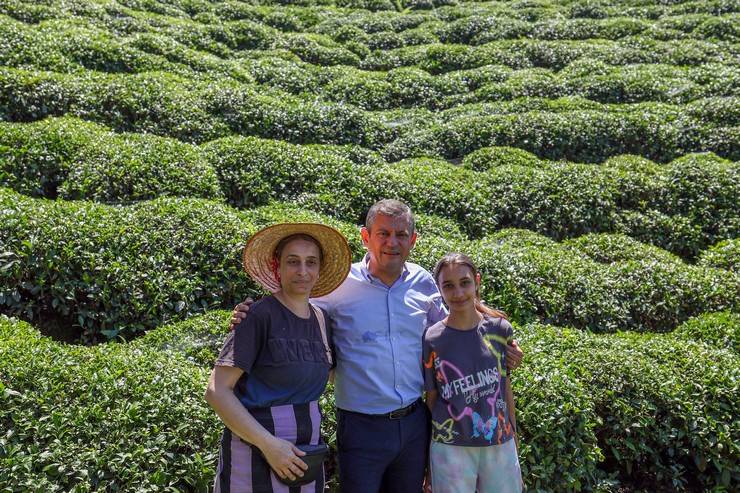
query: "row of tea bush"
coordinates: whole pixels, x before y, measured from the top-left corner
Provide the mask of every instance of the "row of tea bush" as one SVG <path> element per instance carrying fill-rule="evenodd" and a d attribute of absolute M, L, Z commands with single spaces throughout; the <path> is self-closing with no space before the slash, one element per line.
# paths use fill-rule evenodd
<path fill-rule="evenodd" d="M 281 6 L 268 7 L 232 2 L 207 5 L 208 9 L 162 10 L 163 4 L 129 4 L 112 2 L 104 8 L 76 6 L 72 9 L 59 5 L 27 5 L 17 2 L 4 2 L 1 13 L 26 23 L 41 23 L 52 20 L 74 21 L 85 18 L 88 25 L 111 30 L 112 34 L 153 32 L 157 28 L 165 34 L 186 43 L 192 47 L 227 56 L 234 50 L 280 46 L 293 34 L 321 35 L 319 45 L 327 45 L 332 39 L 357 56 L 347 60 L 354 65 L 373 51 L 433 43 L 481 45 L 491 41 L 526 38 L 543 40 L 636 39 L 736 42 L 740 35 L 730 10 L 699 13 L 662 13 L 646 16 L 644 10 L 622 10 L 621 15 L 602 18 L 567 18 L 557 15 L 538 18 L 526 9 L 500 9 L 503 3 L 479 4 L 470 8 L 444 8 L 426 13 L 374 13 L 351 8 Z"/>
<path fill-rule="evenodd" d="M 99 67 L 106 67 L 105 60 L 118 51 L 118 63 L 108 63 L 109 70 L 114 70 L 123 61 L 134 62 L 143 55 L 135 50 L 142 47 L 136 40 L 141 35 L 158 34 L 185 47 L 226 58 L 245 55 L 244 50 L 285 50 L 306 61 L 323 65 L 362 65 L 370 55 L 381 56 L 383 51 L 418 46 L 422 48 L 446 46 L 457 52 L 472 40 L 475 45 L 487 45 L 485 52 L 500 47 L 511 46 L 529 56 L 531 62 L 541 67 L 541 57 L 532 58 L 531 46 L 511 42 L 526 39 L 550 43 L 552 49 L 580 48 L 614 58 L 620 51 L 633 50 L 630 56 L 647 57 L 654 61 L 654 56 L 644 52 L 645 44 L 652 45 L 669 58 L 686 55 L 668 55 L 671 44 L 680 43 L 693 48 L 692 61 L 700 53 L 715 61 L 728 60 L 711 55 L 706 49 L 714 45 L 715 51 L 732 53 L 732 47 L 715 37 L 713 42 L 696 39 L 672 39 L 653 26 L 645 37 L 636 35 L 645 28 L 644 22 L 625 18 L 605 21 L 610 34 L 597 26 L 600 21 L 586 20 L 569 21 L 564 27 L 552 21 L 537 25 L 502 17 L 469 17 L 450 23 L 438 21 L 398 32 L 394 30 L 366 33 L 367 26 L 350 22 L 340 16 L 319 25 L 315 30 L 306 32 L 284 32 L 271 27 L 260 20 L 216 21 L 212 23 L 201 23 L 179 18 L 163 19 L 159 16 L 127 15 L 131 20 L 124 26 L 117 26 L 111 19 L 89 21 L 83 16 L 42 21 L 38 24 L 28 24 L 0 14 L 0 31 L 9 42 L 3 46 L 4 57 L 17 58 L 23 55 L 28 59 L 50 62 L 64 54 Z M 735 42 L 739 31 L 730 18 L 707 16 L 703 25 L 713 24 L 717 36 Z M 417 19 L 404 17 L 403 27 L 412 27 Z M 513 66 L 529 66 L 526 62 L 518 61 Z M 97 63 L 92 55 L 102 57 Z M 51 50 L 51 54 L 45 54 L 43 49 Z"/>
<path fill-rule="evenodd" d="M 227 330 L 229 313 L 217 311 L 155 330 L 134 342 L 86 347 L 62 345 L 42 336 L 27 323 L 0 317 L 0 424 L 9 431 L 0 441 L 0 482 L 11 490 L 76 491 L 154 491 L 169 490 L 205 491 L 214 476 L 221 424 L 202 398 L 209 371 Z M 691 329 L 670 335 L 595 335 L 531 323 L 514 329 L 526 356 L 523 366 L 513 374 L 521 442 L 520 454 L 524 480 L 532 491 L 618 491 L 636 484 L 648 489 L 678 491 L 729 487 L 740 479 L 737 461 L 738 431 L 733 413 L 738 407 L 737 378 L 738 352 L 691 340 Z M 716 327 L 718 319 L 735 328 L 733 347 L 738 348 L 738 314 L 708 313 L 684 325 Z M 333 399 L 330 391 L 322 399 L 324 436 L 334 448 L 335 421 Z"/>
<path fill-rule="evenodd" d="M 554 99 L 530 97 L 492 103 L 467 104 L 439 113 L 398 110 L 381 113 L 368 112 L 340 102 L 326 102 L 309 95 L 294 96 L 277 89 L 237 82 L 232 79 L 186 78 L 163 72 L 150 72 L 138 74 L 106 74 L 94 72 L 74 75 L 6 68 L 0 69 L 0 118 L 11 121 L 33 121 L 49 116 L 76 116 L 110 126 L 113 130 L 155 134 L 200 143 L 233 134 L 262 136 L 296 143 L 355 144 L 381 150 L 388 159 L 435 155 L 457 158 L 482 147 L 500 145 L 519 147 L 546 158 L 591 162 L 600 162 L 614 155 L 630 153 L 665 162 L 688 152 L 711 151 L 730 159 L 738 159 L 740 134 L 734 126 L 738 116 L 737 97 L 706 98 L 681 106 L 653 102 L 628 105 L 602 104 L 577 97 Z"/>
<path fill-rule="evenodd" d="M 297 94 L 313 92 L 330 101 L 344 101 L 368 110 L 388 109 L 403 106 L 425 106 L 431 108 L 444 108 L 463 103 L 511 99 L 528 96 L 547 97 L 580 96 L 601 102 L 622 103 L 657 101 L 680 103 L 713 96 L 730 96 L 736 93 L 740 71 L 731 64 L 715 63 L 692 66 L 676 66 L 656 63 L 615 66 L 587 58 L 577 58 L 557 72 L 543 68 L 527 68 L 516 70 L 503 65 L 478 67 L 474 70 L 456 70 L 434 76 L 419 68 L 409 67 L 391 70 L 386 73 L 371 72 L 344 65 L 329 68 L 281 57 L 239 58 L 224 59 L 203 50 L 204 46 L 190 47 L 162 33 L 143 32 L 123 38 L 101 29 L 93 29 L 81 21 L 46 21 L 36 26 L 0 17 L 0 36 L 6 40 L 0 48 L 0 61 L 3 65 L 61 72 L 78 72 L 87 69 L 108 72 L 133 72 L 164 71 L 179 75 L 196 77 L 207 74 L 218 74 L 245 83 L 259 82 Z M 255 42 L 252 30 L 244 28 L 227 43 L 231 48 L 244 47 L 275 50 L 291 48 L 280 44 Z M 322 47 L 329 53 L 338 49 L 330 44 Z M 307 41 L 300 46 L 307 50 Z"/>
<path fill-rule="evenodd" d="M 43 323 L 50 333 L 71 330 L 86 340 L 132 336 L 165 323 L 214 308 L 231 306 L 246 296 L 258 293 L 255 286 L 241 270 L 240 254 L 247 237 L 261 227 L 277 222 L 314 220 L 336 225 L 350 239 L 356 260 L 363 252 L 356 226 L 304 210 L 278 204 L 242 212 L 219 203 L 197 199 L 158 199 L 129 206 L 110 206 L 97 203 L 32 199 L 4 189 L 0 194 L 0 217 L 4 226 L 0 233 L 0 302 L 3 312 Z M 666 252 L 621 236 L 593 235 L 560 244 L 528 230 L 506 229 L 470 242 L 451 221 L 423 216 L 420 221 L 421 239 L 411 258 L 430 269 L 442 254 L 456 250 L 467 252 L 477 261 L 483 274 L 483 295 L 492 305 L 505 307 L 516 321 L 534 320 L 602 332 L 625 330 L 668 332 L 687 319 L 704 311 L 740 310 L 740 274 L 711 266 L 723 263 L 722 254 L 737 258 L 732 249 L 714 248 L 707 264 L 689 265 Z M 604 249 L 611 257 L 592 253 Z"/>
<path fill-rule="evenodd" d="M 350 222 L 360 223 L 369 204 L 388 195 L 404 199 L 415 211 L 451 217 L 471 236 L 479 237 L 502 227 L 526 228 L 559 240 L 592 232 L 621 232 L 689 258 L 711 245 L 740 235 L 736 204 L 740 191 L 740 167 L 710 154 L 690 154 L 663 165 L 634 156 L 616 156 L 599 165 L 546 161 L 518 148 L 486 147 L 466 155 L 460 166 L 432 159 L 415 159 L 389 164 L 378 154 L 357 146 L 301 145 L 249 137 L 227 137 L 196 146 L 168 138 L 130 133 L 118 134 L 98 125 L 73 118 L 51 118 L 30 124 L 0 123 L 0 184 L 30 196 L 122 203 L 165 196 L 197 197 L 223 201 L 240 208 L 252 208 L 275 200 L 300 203 Z"/>
<path fill-rule="evenodd" d="M 690 33 L 705 20 L 705 16 L 716 16 L 737 12 L 737 5 L 723 0 L 696 0 L 672 3 L 647 3 L 643 0 L 634 0 L 617 2 L 609 0 L 580 0 L 565 2 L 555 2 L 550 0 L 501 2 L 462 2 L 455 0 L 303 0 L 292 1 L 256 0 L 245 2 L 231 0 L 215 3 L 204 0 L 169 0 L 157 2 L 106 2 L 104 9 L 98 3 L 72 4 L 52 0 L 38 4 L 7 0 L 0 11 L 27 22 L 39 22 L 45 19 L 73 16 L 85 16 L 93 18 L 118 17 L 133 13 L 145 13 L 176 18 L 191 18 L 200 22 L 213 22 L 245 19 L 258 21 L 282 30 L 304 31 L 338 17 L 347 17 L 367 28 L 371 32 L 403 29 L 414 18 L 413 25 L 439 20 L 449 22 L 468 17 L 499 16 L 530 22 L 536 22 L 551 19 L 604 19 L 618 17 L 661 21 L 661 27 Z"/>

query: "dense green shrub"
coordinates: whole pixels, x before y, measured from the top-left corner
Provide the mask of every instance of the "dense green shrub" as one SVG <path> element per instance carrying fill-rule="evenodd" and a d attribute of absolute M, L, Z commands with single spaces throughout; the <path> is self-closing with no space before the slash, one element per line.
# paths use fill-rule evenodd
<path fill-rule="evenodd" d="M 170 319 L 179 319 L 214 307 L 229 306 L 255 288 L 241 270 L 240 252 L 253 227 L 241 214 L 220 204 L 194 199 L 161 199 L 126 207 L 115 207 L 79 202 L 53 202 L 29 199 L 3 189 L 0 197 L 3 228 L 0 232 L 0 251 L 4 252 L 3 268 L 0 272 L 0 300 L 4 313 L 13 314 L 46 324 L 51 332 L 77 326 L 83 338 L 130 336 L 157 326 Z"/>
<path fill-rule="evenodd" d="M 499 225 L 530 229 L 557 239 L 598 231 L 610 231 L 612 226 L 611 214 L 616 206 L 615 201 L 616 192 L 613 178 L 598 167 L 568 163 L 543 163 L 540 167 L 509 165 L 502 165 L 491 168 L 484 174 L 486 187 L 490 190 L 490 211 L 499 218 Z"/>
<path fill-rule="evenodd" d="M 512 375 L 512 382 L 516 403 L 518 432 L 521 440 L 520 457 L 523 478 L 527 486 L 535 491 L 589 491 L 595 488 L 603 474 L 597 467 L 603 456 L 598 444 L 594 429 L 599 419 L 588 391 L 571 370 L 565 366 L 561 356 L 539 338 L 539 333 L 544 329 L 536 326 L 521 330 L 515 329 L 515 335 L 526 352 L 528 362 Z"/>
<path fill-rule="evenodd" d="M 702 234 L 701 227 L 692 223 L 688 218 L 680 215 L 668 215 L 654 209 L 641 212 L 632 210 L 620 211 L 614 217 L 614 231 L 632 237 L 641 242 L 652 243 L 665 249 L 685 257 L 694 257 L 707 243 Z"/>
<path fill-rule="evenodd" d="M 605 62 L 611 65 L 623 65 L 647 63 L 665 63 L 675 65 L 699 65 L 709 63 L 722 63 L 732 57 L 732 48 L 727 44 L 688 39 L 661 41 L 639 36 L 628 36 L 616 41 L 598 39 L 576 40 L 497 39 L 475 46 L 455 44 L 432 44 L 415 47 L 405 47 L 374 53 L 362 61 L 361 67 L 372 70 L 386 70 L 403 66 L 417 65 L 435 74 L 454 70 L 469 69 L 491 64 L 502 64 L 513 68 L 542 67 L 557 71 L 577 60 L 591 59 Z M 519 26 L 514 26 L 514 36 L 518 36 Z"/>
<path fill-rule="evenodd" d="M 0 184 L 30 196 L 55 198 L 58 194 L 59 188 L 67 179 L 71 163 L 78 157 L 81 149 L 102 133 L 102 127 L 75 119 L 49 119 L 33 124 L 20 124 L 0 123 Z"/>
<path fill-rule="evenodd" d="M 109 207 L 91 204 L 37 201 L 4 191 L 2 251 L 4 268 L 2 300 L 5 311 L 45 322 L 52 332 L 61 325 L 81 327 L 84 337 L 131 335 L 162 323 L 213 307 L 228 306 L 255 290 L 240 270 L 238 255 L 249 232 L 278 221 L 316 220 L 336 225 L 349 238 L 358 259 L 362 251 L 356 226 L 290 206 L 273 205 L 243 214 L 208 201 L 161 199 L 128 207 Z M 435 226 L 425 234 L 424 220 L 419 225 L 424 240 L 414 258 L 430 269 L 439 256 L 454 248 L 469 252 L 479 259 L 485 275 L 485 296 L 496 305 L 505 306 L 517 321 L 538 317 L 550 322 L 605 332 L 621 328 L 649 331 L 668 331 L 689 317 L 706 310 L 737 309 L 740 288 L 738 278 L 727 271 L 689 266 L 663 252 L 622 239 L 622 251 L 602 252 L 597 260 L 614 262 L 606 266 L 574 251 L 581 247 L 595 256 L 583 239 L 562 246 L 538 234 L 508 230 L 469 244 L 454 228 L 444 236 L 445 225 Z M 421 163 L 406 163 L 401 170 L 425 175 L 414 201 L 431 194 L 449 178 Z M 447 209 L 466 203 L 455 222 L 468 228 L 483 228 L 484 195 L 476 206 L 468 193 L 466 201 L 446 204 Z M 369 192 L 347 209 L 355 213 L 353 221 L 362 222 L 366 207 L 377 199 Z"/>
<path fill-rule="evenodd" d="M 667 335 L 649 336 L 622 334 L 615 336 L 595 336 L 572 330 L 532 325 L 518 331 L 517 336 L 534 365 L 552 365 L 552 374 L 568 376 L 580 384 L 579 393 L 588 396 L 589 410 L 599 417 L 591 430 L 596 437 L 599 450 L 605 457 L 603 469 L 616 472 L 616 479 L 627 484 L 642 484 L 653 490 L 699 490 L 731 486 L 740 476 L 736 461 L 738 428 L 733 413 L 739 404 L 737 390 L 738 356 Z M 525 397 L 530 387 L 520 380 L 527 368 L 513 374 L 514 393 Z M 519 396 L 517 406 L 522 414 L 527 409 Z M 526 436 L 526 425 L 522 423 L 522 432 Z"/>
<path fill-rule="evenodd" d="M 146 491 L 170 488 L 202 490 L 213 480 L 221 424 L 202 398 L 207 374 L 225 336 L 230 312 L 220 311 L 154 330 L 132 343 L 101 345 L 93 348 L 64 346 L 42 337 L 30 325 L 10 319 L 0 319 L 0 370 L 5 377 L 0 387 L 0 423 L 14 431 L 2 441 L 0 477 L 4 484 L 22 489 L 42 487 L 48 491 L 130 488 Z M 530 489 L 554 491 L 594 490 L 607 485 L 640 483 L 659 489 L 726 487 L 737 479 L 737 432 L 732 415 L 737 406 L 737 356 L 673 336 L 595 336 L 578 331 L 533 324 L 514 329 L 528 359 L 512 376 L 517 402 L 523 476 Z M 333 400 L 330 392 L 323 397 L 324 430 L 332 446 Z M 736 331 L 738 325 L 732 321 L 727 327 Z"/>
<path fill-rule="evenodd" d="M 641 241 L 652 243 L 685 257 L 694 257 L 702 250 L 722 239 L 737 237 L 740 232 L 734 197 L 740 192 L 737 183 L 738 165 L 709 154 L 688 154 L 664 166 L 659 166 L 640 158 L 625 156 L 616 157 L 607 161 L 604 166 L 618 171 L 615 176 L 619 193 L 617 200 L 621 210 L 615 215 L 614 229 Z"/>
<path fill-rule="evenodd" d="M 338 143 L 356 143 L 371 147 L 388 138 L 388 133 L 370 116 L 356 109 L 306 98 L 298 98 L 275 92 L 268 95 L 252 86 L 231 81 L 213 81 L 186 79 L 162 73 L 150 73 L 125 76 L 98 74 L 86 77 L 33 72 L 5 68 L 0 73 L 0 117 L 15 121 L 25 121 L 66 114 L 70 114 L 103 123 L 118 131 L 131 131 L 169 136 L 190 142 L 201 142 L 235 133 L 281 138 L 295 142 Z"/>
<path fill-rule="evenodd" d="M 463 166 L 477 171 L 484 171 L 501 166 L 539 166 L 540 160 L 534 155 L 521 149 L 509 147 L 485 147 L 466 155 L 462 162 Z"/>
<path fill-rule="evenodd" d="M 740 274 L 740 238 L 733 238 L 721 242 L 701 252 L 698 264 L 706 267 L 712 267 L 730 270 L 736 273 Z"/>
<path fill-rule="evenodd" d="M 6 40 L 0 52 L 0 61 L 5 65 L 22 67 L 26 66 L 62 72 L 70 72 L 84 68 L 108 72 L 139 72 L 155 70 L 174 70 L 173 66 L 164 58 L 143 52 L 128 44 L 121 42 L 104 30 L 87 28 L 83 23 L 74 23 L 67 20 L 42 22 L 39 26 L 32 26 L 6 18 L 0 18 L 0 35 Z"/>
<path fill-rule="evenodd" d="M 593 233 L 564 241 L 562 245 L 572 247 L 579 252 L 598 262 L 607 264 L 632 260 L 645 260 L 666 263 L 683 263 L 679 257 L 667 251 L 652 245 L 642 243 L 628 236 L 617 234 Z"/>
<path fill-rule="evenodd" d="M 543 161 L 519 148 L 483 148 L 466 156 L 462 166 L 486 171 L 466 171 L 442 161 L 412 160 L 388 165 L 378 154 L 358 146 L 300 145 L 251 137 L 230 137 L 212 141 L 197 148 L 161 137 L 111 133 L 107 129 L 75 119 L 61 117 L 30 124 L 0 124 L 0 178 L 4 184 L 27 195 L 124 201 L 168 195 L 218 198 L 223 194 L 234 207 L 253 207 L 273 200 L 288 201 L 360 224 L 369 202 L 392 194 L 406 200 L 415 211 L 455 218 L 468 234 L 479 237 L 497 225 L 531 229 L 559 240 L 592 232 L 620 232 L 689 258 L 715 242 L 738 236 L 740 229 L 735 208 L 738 166 L 711 154 L 687 155 L 663 166 L 635 156 L 615 156 L 601 166 Z M 463 119 L 461 111 L 454 119 Z"/>
<path fill-rule="evenodd" d="M 92 348 L 61 345 L 39 335 L 37 331 L 26 323 L 0 317 L 0 403 L 0 426 L 6 430 L 0 444 L 0 483 L 11 491 L 124 491 L 134 489 L 147 492 L 170 490 L 204 491 L 212 483 L 218 451 L 218 436 L 222 427 L 202 397 L 208 373 L 178 354 L 145 345 L 108 344 Z"/>
<path fill-rule="evenodd" d="M 26 194 L 50 198 L 89 199 L 100 201 L 127 201 L 153 198 L 165 195 L 219 199 L 221 193 L 215 172 L 203 158 L 196 147 L 171 139 L 139 134 L 115 134 L 103 127 L 72 118 L 49 119 L 29 124 L 0 123 L 0 183 Z"/>
<path fill-rule="evenodd" d="M 197 147 L 168 138 L 135 134 L 123 134 L 115 137 L 108 134 L 92 141 L 82 151 L 72 166 L 66 181 L 60 188 L 61 196 L 68 199 L 91 199 L 101 201 L 124 201 L 148 199 L 165 196 L 198 197 L 217 200 L 222 197 L 215 171 L 203 158 Z"/>
<path fill-rule="evenodd" d="M 491 192 L 485 181 L 474 172 L 434 160 L 413 159 L 369 169 L 367 175 L 356 181 L 351 191 L 345 192 L 362 199 L 362 204 L 371 204 L 385 197 L 396 197 L 407 203 L 416 211 L 447 217 L 456 221 L 466 233 L 478 237 L 493 230 L 500 219 L 490 210 Z"/>
<path fill-rule="evenodd" d="M 317 65 L 323 65 L 327 66 L 340 64 L 347 65 L 358 65 L 360 60 L 358 56 L 351 51 L 334 42 L 329 38 L 322 35 L 314 34 L 297 34 L 290 36 L 285 36 L 281 42 L 276 44 L 276 47 L 288 49 L 300 57 L 303 61 Z"/>
<path fill-rule="evenodd" d="M 556 103 L 549 103 L 550 108 L 523 110 L 508 114 L 465 114 L 460 107 L 445 115 L 447 122 L 428 125 L 424 130 L 407 133 L 385 147 L 384 154 L 391 160 L 423 155 L 424 149 L 437 149 L 444 157 L 457 158 L 483 147 L 494 146 L 512 146 L 532 152 L 541 158 L 560 159 L 583 162 L 599 162 L 618 154 L 635 154 L 663 162 L 675 158 L 687 151 L 712 150 L 715 145 L 706 133 L 715 126 L 711 122 L 690 117 L 681 107 L 651 103 L 640 103 L 626 108 L 621 105 L 597 105 L 598 109 L 579 109 L 580 102 L 566 99 L 560 102 L 562 108 L 553 108 Z M 734 150 L 724 157 L 732 160 L 738 153 Z M 696 133 L 693 129 L 704 129 L 704 135 Z"/>
<path fill-rule="evenodd" d="M 127 343 L 130 347 L 154 350 L 161 353 L 172 355 L 176 358 L 184 358 L 208 370 L 214 365 L 228 332 L 231 316 L 231 311 L 215 310 L 199 316 L 194 316 L 183 321 L 161 326 Z"/>
<path fill-rule="evenodd" d="M 517 320 L 539 319 L 554 324 L 590 329 L 596 332 L 612 332 L 618 329 L 645 331 L 669 331 L 690 317 L 706 311 L 737 310 L 740 297 L 740 280 L 734 275 L 723 270 L 694 267 L 674 260 L 668 261 L 649 258 L 627 259 L 604 265 L 577 251 L 569 244 L 562 245 L 535 233 L 523 230 L 504 230 L 466 246 L 477 261 L 483 274 L 483 297 L 494 306 L 502 307 Z"/>
<path fill-rule="evenodd" d="M 740 164 L 721 159 L 710 153 L 708 154 L 692 154 L 680 157 L 669 164 L 662 178 L 661 195 L 665 197 L 659 207 L 674 214 L 680 214 L 686 217 L 694 224 L 701 225 L 703 233 L 710 244 L 715 243 L 718 239 L 740 237 L 740 218 L 737 213 L 737 199 L 740 195 Z"/>
<path fill-rule="evenodd" d="M 704 313 L 688 320 L 676 328 L 672 335 L 678 337 L 685 338 L 703 342 L 716 348 L 725 348 L 733 351 L 736 355 L 740 356 L 740 314 L 734 312 L 727 311 L 723 312 L 718 312 Z"/>
<path fill-rule="evenodd" d="M 284 142 L 246 137 L 229 137 L 213 141 L 202 146 L 204 158 L 216 171 L 228 201 L 239 207 L 250 207 L 267 203 L 270 199 L 291 200 L 301 193 L 306 192 L 337 190 L 350 190 L 357 175 L 362 173 L 360 166 L 355 166 L 352 161 L 326 148 L 292 145 Z"/>

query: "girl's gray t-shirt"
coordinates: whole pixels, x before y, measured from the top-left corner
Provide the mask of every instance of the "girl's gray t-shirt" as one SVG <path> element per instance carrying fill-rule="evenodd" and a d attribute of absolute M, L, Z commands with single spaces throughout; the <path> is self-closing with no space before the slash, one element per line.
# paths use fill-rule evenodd
<path fill-rule="evenodd" d="M 440 322 L 428 328 L 424 334 L 423 347 L 425 390 L 438 390 L 438 397 L 432 410 L 432 440 L 446 444 L 464 446 L 486 446 L 500 444 L 513 438 L 514 431 L 505 399 L 504 383 L 506 378 L 505 355 L 506 345 L 514 339 L 512 325 L 504 319 L 485 316 L 476 328 L 471 330 L 459 330 Z"/>

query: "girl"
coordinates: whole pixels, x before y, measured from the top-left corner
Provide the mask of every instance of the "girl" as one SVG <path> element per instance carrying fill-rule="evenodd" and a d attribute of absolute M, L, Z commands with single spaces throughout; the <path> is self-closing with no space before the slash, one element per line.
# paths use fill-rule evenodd
<path fill-rule="evenodd" d="M 351 252 L 345 238 L 332 228 L 318 224 L 277 224 L 255 234 L 246 246 L 243 257 L 245 270 L 264 288 L 275 293 L 252 305 L 250 313 L 228 336 L 210 377 L 205 398 L 226 426 L 222 437 L 219 463 L 214 486 L 214 492 L 244 493 L 301 491 L 324 492 L 322 460 L 327 447 L 320 443 L 320 416 L 318 400 L 326 385 L 333 359 L 329 347 L 330 336 L 325 332 L 329 324 L 325 313 L 309 304 L 309 298 L 328 294 L 344 281 L 350 268 Z M 303 484 L 302 488 L 290 489 L 287 484 Z"/>
<path fill-rule="evenodd" d="M 503 313 L 484 306 L 479 297 L 480 276 L 470 257 L 457 253 L 450 253 L 437 263 L 433 274 L 443 298 L 449 308 L 448 317 L 427 329 L 423 339 L 425 386 L 427 393 L 427 404 L 432 413 L 432 440 L 430 450 L 430 470 L 432 490 L 436 493 L 455 493 L 466 492 L 493 493 L 522 492 L 522 480 L 515 443 L 516 425 L 513 396 L 505 365 L 505 347 L 513 338 L 512 327 Z"/>

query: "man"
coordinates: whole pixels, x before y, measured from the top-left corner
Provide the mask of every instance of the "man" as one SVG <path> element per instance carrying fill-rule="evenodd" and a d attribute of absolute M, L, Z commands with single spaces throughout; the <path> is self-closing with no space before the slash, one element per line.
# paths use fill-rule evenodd
<path fill-rule="evenodd" d="M 396 200 L 381 200 L 372 206 L 361 231 L 363 242 L 368 252 L 363 260 L 353 265 L 345 282 L 328 296 L 311 300 L 327 311 L 333 322 L 333 340 L 336 353 L 335 395 L 337 410 L 337 440 L 341 491 L 351 493 L 407 493 L 421 491 L 425 471 L 429 441 L 429 425 L 426 408 L 421 401 L 423 385 L 421 340 L 424 329 L 444 318 L 446 313 L 432 275 L 421 267 L 406 261 L 416 241 L 414 218 L 408 206 Z M 515 345 L 507 349 L 507 367 L 517 367 L 521 361 L 522 351 Z M 246 316 L 247 304 L 240 304 L 236 308 L 232 322 L 237 323 Z"/>

